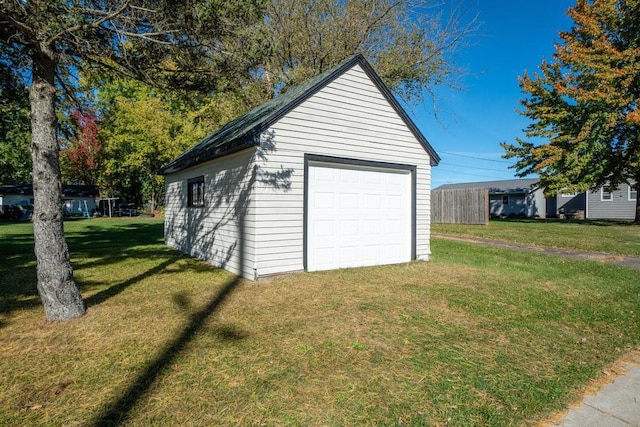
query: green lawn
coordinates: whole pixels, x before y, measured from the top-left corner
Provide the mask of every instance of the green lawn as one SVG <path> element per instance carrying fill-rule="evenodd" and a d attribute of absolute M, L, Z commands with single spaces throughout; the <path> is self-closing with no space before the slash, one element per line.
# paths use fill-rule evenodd
<path fill-rule="evenodd" d="M 85 317 L 63 324 L 46 324 L 36 291 L 30 224 L 0 223 L 0 425 L 348 425 L 471 426 L 534 425 L 580 396 L 585 387 L 615 360 L 640 344 L 640 271 L 593 262 L 561 259 L 437 239 L 433 240 L 433 261 L 391 266 L 287 275 L 256 283 L 244 281 L 164 247 L 160 220 L 131 219 L 76 220 L 65 224 L 75 273 L 89 308 Z"/>
<path fill-rule="evenodd" d="M 632 256 L 640 256 L 640 226 L 633 225 L 629 222 L 616 221 L 552 220 L 529 219 L 491 220 L 488 225 L 438 224 L 432 224 L 432 231 L 436 233 L 454 234 L 503 240 L 541 246 L 547 246 L 578 250 L 601 252 Z"/>

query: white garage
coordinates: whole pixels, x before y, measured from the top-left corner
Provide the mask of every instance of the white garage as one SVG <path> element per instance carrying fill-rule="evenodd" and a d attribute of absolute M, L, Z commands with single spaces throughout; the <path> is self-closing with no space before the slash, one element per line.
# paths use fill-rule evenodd
<path fill-rule="evenodd" d="M 168 245 L 250 279 L 257 279 L 274 274 L 401 263 L 430 258 L 430 169 L 439 162 L 439 157 L 366 60 L 358 55 L 296 87 L 290 88 L 277 98 L 228 123 L 164 167 L 161 173 L 166 176 L 165 217 L 165 240 Z"/>
<path fill-rule="evenodd" d="M 410 167 L 382 167 L 378 165 L 357 165 L 346 163 L 339 164 L 315 160 L 308 163 L 307 213 L 307 270 L 311 271 L 409 262 L 412 258 L 412 171 Z"/>

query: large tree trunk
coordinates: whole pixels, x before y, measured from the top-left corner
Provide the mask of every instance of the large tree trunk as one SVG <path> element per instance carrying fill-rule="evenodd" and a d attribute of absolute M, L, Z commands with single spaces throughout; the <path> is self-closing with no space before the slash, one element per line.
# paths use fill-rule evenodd
<path fill-rule="evenodd" d="M 32 138 L 31 153 L 33 164 L 34 211 L 32 216 L 37 264 L 37 287 L 44 306 L 46 318 L 50 321 L 65 321 L 82 316 L 85 312 L 84 304 L 73 276 L 67 244 L 64 237 L 62 209 L 61 180 L 57 139 L 57 120 L 55 110 L 55 90 L 54 83 L 55 63 L 52 56 L 40 53 L 33 56 L 33 80 L 30 91 Z"/>

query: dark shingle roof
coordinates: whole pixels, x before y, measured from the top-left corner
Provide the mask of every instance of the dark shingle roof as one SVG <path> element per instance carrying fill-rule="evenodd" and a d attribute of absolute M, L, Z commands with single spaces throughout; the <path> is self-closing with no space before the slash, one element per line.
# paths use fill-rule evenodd
<path fill-rule="evenodd" d="M 484 188 L 488 189 L 490 193 L 523 193 L 528 192 L 536 188 L 539 181 L 537 178 L 528 178 L 524 179 L 501 180 L 495 181 L 474 182 L 451 184 L 445 184 L 433 189 L 436 190 L 460 189 L 479 188 Z"/>
<path fill-rule="evenodd" d="M 360 65 L 400 116 L 430 156 L 432 165 L 438 165 L 440 158 L 382 81 L 362 55 L 358 54 L 345 62 L 314 77 L 299 86 L 293 87 L 280 96 L 227 123 L 165 166 L 158 173 L 162 175 L 167 175 L 212 159 L 220 157 L 260 143 L 260 134 L 290 111 L 357 64 Z"/>

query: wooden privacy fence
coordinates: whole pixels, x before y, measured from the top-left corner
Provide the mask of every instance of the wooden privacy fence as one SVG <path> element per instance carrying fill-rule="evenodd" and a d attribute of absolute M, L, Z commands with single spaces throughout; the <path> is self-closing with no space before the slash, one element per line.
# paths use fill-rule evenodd
<path fill-rule="evenodd" d="M 432 222 L 437 223 L 480 224 L 488 224 L 489 220 L 489 196 L 487 188 L 471 188 L 467 189 L 453 189 L 433 190 L 431 194 L 431 200 Z"/>

